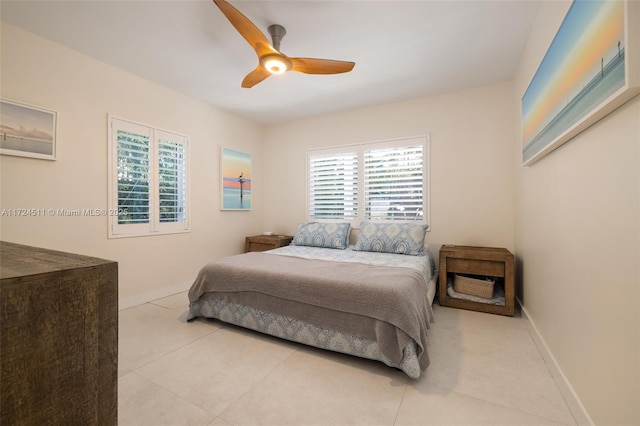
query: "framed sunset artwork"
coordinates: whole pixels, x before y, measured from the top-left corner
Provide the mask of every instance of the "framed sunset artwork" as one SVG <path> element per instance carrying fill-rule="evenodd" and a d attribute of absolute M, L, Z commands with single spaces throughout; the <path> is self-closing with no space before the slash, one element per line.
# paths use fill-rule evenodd
<path fill-rule="evenodd" d="M 222 146 L 220 155 L 221 161 L 220 169 L 221 171 L 221 210 L 251 210 L 252 206 L 252 170 L 251 155 Z"/>
<path fill-rule="evenodd" d="M 0 154 L 50 160 L 56 160 L 56 129 L 57 113 L 50 110 L 5 99 L 0 99 Z"/>
<path fill-rule="evenodd" d="M 640 21 L 640 1 L 594 0 L 574 0 L 543 59 L 522 98 L 521 111 L 522 161 L 524 165 L 531 165 L 581 132 L 635 96 L 640 92 L 640 67 L 638 55 L 640 51 L 640 30 L 636 23 Z"/>

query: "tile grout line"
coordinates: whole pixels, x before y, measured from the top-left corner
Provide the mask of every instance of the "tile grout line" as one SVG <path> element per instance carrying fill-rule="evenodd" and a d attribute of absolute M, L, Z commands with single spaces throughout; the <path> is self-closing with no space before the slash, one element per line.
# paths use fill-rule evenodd
<path fill-rule="evenodd" d="M 207 420 L 207 424 L 209 424 L 217 418 L 218 416 L 201 406 L 187 399 L 157 383 L 149 378 L 139 374 L 134 371 L 131 371 L 130 374 L 133 374 L 139 378 L 159 388 L 175 397 L 180 400 L 192 406 L 201 410 L 206 413 L 212 417 Z"/>
<path fill-rule="evenodd" d="M 487 400 L 480 397 L 457 390 L 444 387 L 440 385 L 430 385 L 430 387 L 437 388 L 448 392 L 455 393 L 480 402 L 498 407 L 509 410 L 518 412 L 526 415 L 553 422 L 559 424 L 557 425 L 565 424 L 562 420 L 556 419 L 526 411 L 522 409 L 498 403 L 498 402 Z"/>
<path fill-rule="evenodd" d="M 223 414 L 236 402 L 242 399 L 246 395 L 250 392 L 254 390 L 256 386 L 265 381 L 267 377 L 271 375 L 274 371 L 282 365 L 288 360 L 296 353 L 300 350 L 296 348 L 292 350 L 290 354 L 278 363 L 270 370 L 264 373 L 262 377 L 251 385 L 247 390 L 240 395 L 223 410 L 222 410 L 220 414 L 215 417 L 218 418 L 229 424 L 234 425 L 230 421 L 223 417 Z M 253 331 L 257 333 L 261 332 Z M 286 340 L 285 338 L 280 340 Z M 276 338 L 278 337 L 272 336 Z"/>
<path fill-rule="evenodd" d="M 213 418 L 209 420 L 209 424 L 219 416 L 214 413 L 196 403 L 185 398 L 166 388 L 160 384 L 150 378 L 145 376 L 138 373 L 137 370 L 141 369 L 154 362 L 156 362 L 169 355 L 190 345 L 223 329 L 225 327 L 221 326 L 220 327 L 205 335 L 199 337 L 194 340 L 183 345 L 171 351 L 166 353 L 155 359 L 150 361 L 144 365 L 140 366 L 133 370 L 130 370 L 130 372 L 143 379 L 153 384 L 175 396 L 184 401 L 188 402 L 189 404 L 198 408 L 213 416 Z"/>
<path fill-rule="evenodd" d="M 146 367 L 146 366 L 163 358 L 198 341 L 215 333 L 223 329 L 223 326 L 219 326 L 221 327 L 216 329 L 208 333 L 198 337 L 193 340 L 186 343 L 157 357 L 133 369 L 128 369 L 129 371 L 134 372 L 142 368 Z"/>
<path fill-rule="evenodd" d="M 404 400 L 409 384 L 405 383 L 401 399 L 397 409 L 396 412 L 392 425 L 396 425 L 400 411 L 404 402 Z"/>

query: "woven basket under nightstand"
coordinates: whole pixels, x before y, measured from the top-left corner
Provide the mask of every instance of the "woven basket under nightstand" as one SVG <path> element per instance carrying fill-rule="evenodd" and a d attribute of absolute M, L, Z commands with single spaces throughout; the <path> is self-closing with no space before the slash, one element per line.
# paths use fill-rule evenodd
<path fill-rule="evenodd" d="M 495 279 L 480 279 L 457 274 L 454 274 L 453 288 L 456 292 L 481 298 L 488 299 L 492 299 L 495 281 Z"/>
<path fill-rule="evenodd" d="M 439 257 L 439 268 L 440 272 L 439 283 L 439 304 L 443 306 L 466 309 L 503 315 L 513 316 L 515 312 L 514 257 L 508 250 L 501 248 L 444 245 L 440 248 Z M 447 283 L 452 280 L 455 274 L 489 277 L 495 277 L 497 282 L 503 282 L 505 294 L 505 306 L 477 301 L 465 300 L 447 296 Z"/>

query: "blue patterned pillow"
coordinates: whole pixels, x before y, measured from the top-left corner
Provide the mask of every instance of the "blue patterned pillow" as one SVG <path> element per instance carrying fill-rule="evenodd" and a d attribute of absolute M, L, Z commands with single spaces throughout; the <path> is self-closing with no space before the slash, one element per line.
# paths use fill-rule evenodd
<path fill-rule="evenodd" d="M 423 224 L 409 223 L 392 223 L 386 222 L 382 223 L 363 221 L 360 227 L 359 239 L 353 250 L 412 255 L 424 255 L 424 245 L 425 233 L 428 226 Z"/>
<path fill-rule="evenodd" d="M 329 223 L 309 222 L 300 224 L 291 244 L 295 245 L 317 247 L 341 249 L 347 249 L 350 227 L 350 223 Z"/>

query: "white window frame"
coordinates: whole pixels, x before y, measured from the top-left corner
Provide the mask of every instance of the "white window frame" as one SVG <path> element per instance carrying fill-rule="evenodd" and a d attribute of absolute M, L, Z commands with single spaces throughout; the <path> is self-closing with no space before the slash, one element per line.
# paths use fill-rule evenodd
<path fill-rule="evenodd" d="M 189 140 L 188 136 L 108 115 L 108 220 L 108 238 L 136 237 L 190 232 L 190 213 L 191 209 L 189 167 L 190 161 Z M 118 130 L 149 136 L 150 141 L 149 176 L 150 191 L 149 210 L 149 223 L 133 224 L 118 224 Z M 184 221 L 174 222 L 160 222 L 159 184 L 159 140 L 173 143 L 182 144 L 184 148 L 184 184 L 185 188 L 184 203 L 185 208 Z"/>
<path fill-rule="evenodd" d="M 398 148 L 419 145 L 423 145 L 423 218 L 419 220 L 409 220 L 413 223 L 422 223 L 428 225 L 427 231 L 431 230 L 430 209 L 430 140 L 429 135 L 421 135 L 412 137 L 339 146 L 326 148 L 312 149 L 307 150 L 306 169 L 306 198 L 305 213 L 307 221 L 328 222 L 351 222 L 353 228 L 358 229 L 360 224 L 365 219 L 364 178 L 364 153 L 370 149 Z M 310 159 L 314 156 L 337 154 L 356 151 L 358 158 L 358 201 L 357 214 L 355 219 L 340 218 L 336 219 L 320 219 L 311 217 L 310 212 L 311 195 L 310 190 Z M 381 222 L 398 223 L 398 220 L 378 220 Z"/>

